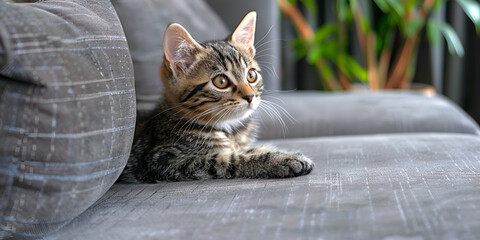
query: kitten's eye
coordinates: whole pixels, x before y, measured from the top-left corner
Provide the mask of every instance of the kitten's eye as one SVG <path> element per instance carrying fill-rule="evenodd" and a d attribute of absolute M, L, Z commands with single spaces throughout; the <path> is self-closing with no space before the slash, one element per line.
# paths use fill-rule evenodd
<path fill-rule="evenodd" d="M 221 75 L 217 76 L 212 80 L 214 85 L 218 88 L 220 89 L 224 89 L 228 87 L 229 86 L 229 82 L 227 78 L 224 76 Z"/>
<path fill-rule="evenodd" d="M 250 69 L 247 74 L 247 78 L 248 82 L 253 83 L 257 80 L 257 72 L 255 70 L 251 69 Z"/>

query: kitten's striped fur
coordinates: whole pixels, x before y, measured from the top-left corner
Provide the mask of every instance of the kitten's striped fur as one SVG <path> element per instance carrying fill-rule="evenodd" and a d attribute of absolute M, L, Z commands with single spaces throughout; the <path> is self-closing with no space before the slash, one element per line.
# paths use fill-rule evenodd
<path fill-rule="evenodd" d="M 256 15 L 253 11 L 247 15 L 234 32 L 226 41 L 212 41 L 199 44 L 178 24 L 169 25 L 165 34 L 164 47 L 165 53 L 164 62 L 160 70 L 160 74 L 165 87 L 164 96 L 155 109 L 153 117 L 138 125 L 132 151 L 126 168 L 120 179 L 137 182 L 154 182 L 164 180 L 184 180 L 214 178 L 275 178 L 292 177 L 307 174 L 312 170 L 313 164 L 311 160 L 299 153 L 291 153 L 274 150 L 266 147 L 249 147 L 255 138 L 256 125 L 250 115 L 258 107 L 263 89 L 263 85 L 258 64 L 254 59 L 255 51 L 253 44 Z"/>

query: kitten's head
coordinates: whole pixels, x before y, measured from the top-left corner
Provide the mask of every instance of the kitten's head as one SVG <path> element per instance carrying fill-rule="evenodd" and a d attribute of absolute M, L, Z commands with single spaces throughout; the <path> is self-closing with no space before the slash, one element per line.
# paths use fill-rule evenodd
<path fill-rule="evenodd" d="M 164 98 L 170 107 L 175 107 L 175 112 L 188 119 L 193 119 L 204 124 L 213 125 L 228 128 L 246 118 L 260 105 L 260 98 L 263 88 L 263 84 L 258 63 L 254 59 L 255 54 L 254 41 L 256 15 L 255 11 L 247 14 L 233 33 L 224 41 L 213 41 L 202 43 L 196 42 L 180 24 L 172 24 L 167 28 L 164 38 L 164 62 L 160 70 L 161 77 L 165 87 Z"/>

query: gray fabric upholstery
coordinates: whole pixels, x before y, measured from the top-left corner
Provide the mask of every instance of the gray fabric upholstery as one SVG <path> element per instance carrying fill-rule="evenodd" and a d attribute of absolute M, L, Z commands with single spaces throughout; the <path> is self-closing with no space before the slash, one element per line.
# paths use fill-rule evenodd
<path fill-rule="evenodd" d="M 135 120 L 135 96 L 132 70 L 135 66 L 140 108 L 151 108 L 162 92 L 158 72 L 163 53 L 161 49 L 164 30 L 169 22 L 180 22 L 199 40 L 215 39 L 229 34 L 221 22 L 203 2 L 190 0 L 170 1 L 137 1 L 119 0 L 113 1 L 126 32 L 135 65 L 131 65 L 130 56 L 120 23 L 109 0 L 45 1 L 34 4 L 11 4 L 4 0 L 0 1 L 0 238 L 34 238 L 68 224 L 64 228 L 49 234 L 45 239 L 282 239 L 308 238 L 313 239 L 472 239 L 480 235 L 480 173 L 480 142 L 478 126 L 461 110 L 442 97 L 429 98 L 409 93 L 355 93 L 343 94 L 296 93 L 280 94 L 286 108 L 297 120 L 285 137 L 303 137 L 400 132 L 455 132 L 468 134 L 429 133 L 293 139 L 259 142 L 290 150 L 303 152 L 315 161 L 316 167 L 310 175 L 291 179 L 247 180 L 243 179 L 172 182 L 144 185 L 115 185 L 108 190 L 125 165 L 131 145 Z M 279 126 L 264 115 L 263 138 L 284 137 Z M 278 101 L 265 95 L 266 100 Z"/>
<path fill-rule="evenodd" d="M 194 39 L 201 42 L 207 40 L 222 39 L 226 38 L 229 32 L 223 23 L 204 1 L 194 0 L 138 0 L 134 1 L 130 0 L 111 0 L 114 6 L 122 23 L 127 38 L 133 61 L 135 73 L 135 82 L 137 102 L 137 108 L 140 110 L 151 110 L 159 99 L 163 90 L 163 85 L 160 80 L 159 69 L 163 60 L 163 40 L 164 32 L 169 24 L 174 22 L 179 23 L 187 29 Z"/>
<path fill-rule="evenodd" d="M 0 0 L 0 234 L 0 238 L 34 238 L 63 226 L 86 209 L 105 193 L 118 177 L 127 161 L 133 138 L 135 119 L 135 98 L 132 65 L 126 40 L 117 16 L 109 0 L 44 1 L 30 4 L 16 4 L 4 0 Z"/>
<path fill-rule="evenodd" d="M 398 134 L 394 135 L 358 136 L 301 139 L 261 142 L 281 148 L 303 152 L 314 160 L 316 167 L 309 176 L 287 179 L 251 180 L 217 180 L 178 182 L 162 182 L 157 184 L 131 185 L 116 184 L 92 207 L 60 231 L 50 235 L 46 239 L 253 239 L 474 239 L 480 236 L 480 152 L 480 137 L 464 134 Z"/>
<path fill-rule="evenodd" d="M 264 94 L 263 99 L 277 104 L 275 107 L 282 117 L 286 125 L 286 132 L 285 134 L 279 121 L 266 113 L 264 106 L 258 112 L 260 123 L 260 138 L 265 139 L 344 135 L 415 132 L 441 132 L 464 133 L 479 135 L 480 131 L 478 125 L 464 111 L 443 96 L 429 97 L 413 92 L 400 92 L 388 91 L 375 93 L 371 92 L 324 93 L 309 91 L 297 91 L 288 93 Z M 296 121 L 289 121 L 285 114 L 281 113 L 279 105 L 288 111 Z"/>

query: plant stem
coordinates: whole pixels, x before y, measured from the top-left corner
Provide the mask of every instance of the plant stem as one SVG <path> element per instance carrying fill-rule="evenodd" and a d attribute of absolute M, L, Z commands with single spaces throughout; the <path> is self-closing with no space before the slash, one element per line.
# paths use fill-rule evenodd
<path fill-rule="evenodd" d="M 341 53 L 336 55 L 344 54 L 346 53 L 347 39 L 347 33 L 345 20 L 344 20 L 340 18 L 338 13 L 336 14 L 336 18 L 338 25 L 338 39 L 339 53 Z M 336 68 L 337 75 L 340 85 L 340 87 L 344 90 L 350 90 L 351 88 L 351 84 L 348 78 L 345 73 L 341 70 L 339 66 L 337 64 L 337 70 Z"/>
<path fill-rule="evenodd" d="M 368 76 L 368 81 L 370 90 L 374 90 L 375 91 L 379 90 L 378 73 L 377 61 L 376 57 L 375 44 L 376 35 L 372 32 L 369 32 L 367 35 L 366 49 L 365 51 L 367 55 L 366 58 L 367 58 Z"/>
<path fill-rule="evenodd" d="M 382 52 L 380 56 L 379 64 L 378 69 L 378 83 L 380 87 L 381 88 L 385 88 L 387 80 L 388 70 L 391 59 L 391 51 L 387 48 L 385 48 Z"/>
<path fill-rule="evenodd" d="M 299 36 L 300 37 L 310 42 L 313 38 L 313 32 L 311 27 L 310 27 L 298 8 L 298 7 L 290 4 L 285 0 L 277 0 L 280 7 L 283 13 L 293 22 Z M 321 58 L 317 60 L 315 65 L 317 69 L 321 76 L 321 80 L 323 80 L 322 85 L 326 88 L 324 89 L 330 91 L 339 89 L 338 81 L 333 75 L 326 72 L 326 61 Z"/>
<path fill-rule="evenodd" d="M 291 19 L 295 26 L 299 36 L 300 36 L 305 39 L 309 40 L 313 37 L 313 32 L 311 28 L 306 21 L 300 11 L 296 6 L 290 4 L 285 0 L 278 0 L 278 3 L 281 9 L 286 16 Z"/>
<path fill-rule="evenodd" d="M 414 54 L 416 48 L 419 43 L 420 33 L 421 27 L 413 36 L 407 38 L 399 56 L 391 73 L 388 78 L 386 88 L 401 88 L 403 89 L 408 88 L 412 79 L 413 73 L 408 74 L 407 72 L 409 69 L 409 63 L 413 57 L 417 57 L 415 53 Z M 427 17 L 434 4 L 434 0 L 425 0 L 423 5 L 420 8 L 418 12 L 421 18 L 424 26 Z M 411 11 L 405 13 L 405 18 L 412 18 Z M 415 56 L 411 55 L 415 54 Z"/>
<path fill-rule="evenodd" d="M 361 51 L 367 66 L 369 90 L 378 90 L 380 86 L 378 79 L 378 73 L 377 58 L 375 48 L 376 34 L 372 31 L 364 32 L 361 25 L 362 21 L 362 13 L 360 7 L 358 3 L 354 10 L 354 20 L 357 34 Z"/>
<path fill-rule="evenodd" d="M 324 59 L 318 59 L 315 65 L 317 69 L 321 76 L 321 79 L 323 79 L 323 83 L 322 84 L 324 88 L 325 86 L 325 90 L 330 91 L 338 90 L 339 88 L 337 80 L 334 78 L 331 72 L 326 72 L 328 71 L 324 69 L 326 66 Z"/>
<path fill-rule="evenodd" d="M 362 54 L 366 61 L 366 49 L 367 39 L 366 35 L 363 31 L 361 26 L 362 12 L 361 14 L 360 4 L 357 4 L 357 5 L 354 10 L 354 21 L 357 35 Z"/>
<path fill-rule="evenodd" d="M 406 78 L 406 73 L 409 61 L 411 58 L 413 50 L 414 50 L 419 38 L 419 34 L 418 32 L 410 38 L 407 38 L 399 56 L 397 59 L 392 71 L 387 80 L 386 88 L 390 89 L 395 88 L 399 88 L 409 86 L 403 81 L 408 81 L 408 78 Z"/>
<path fill-rule="evenodd" d="M 338 81 L 339 79 L 340 87 L 344 90 L 350 90 L 351 88 L 351 84 L 346 75 L 339 69 L 337 69 Z"/>

